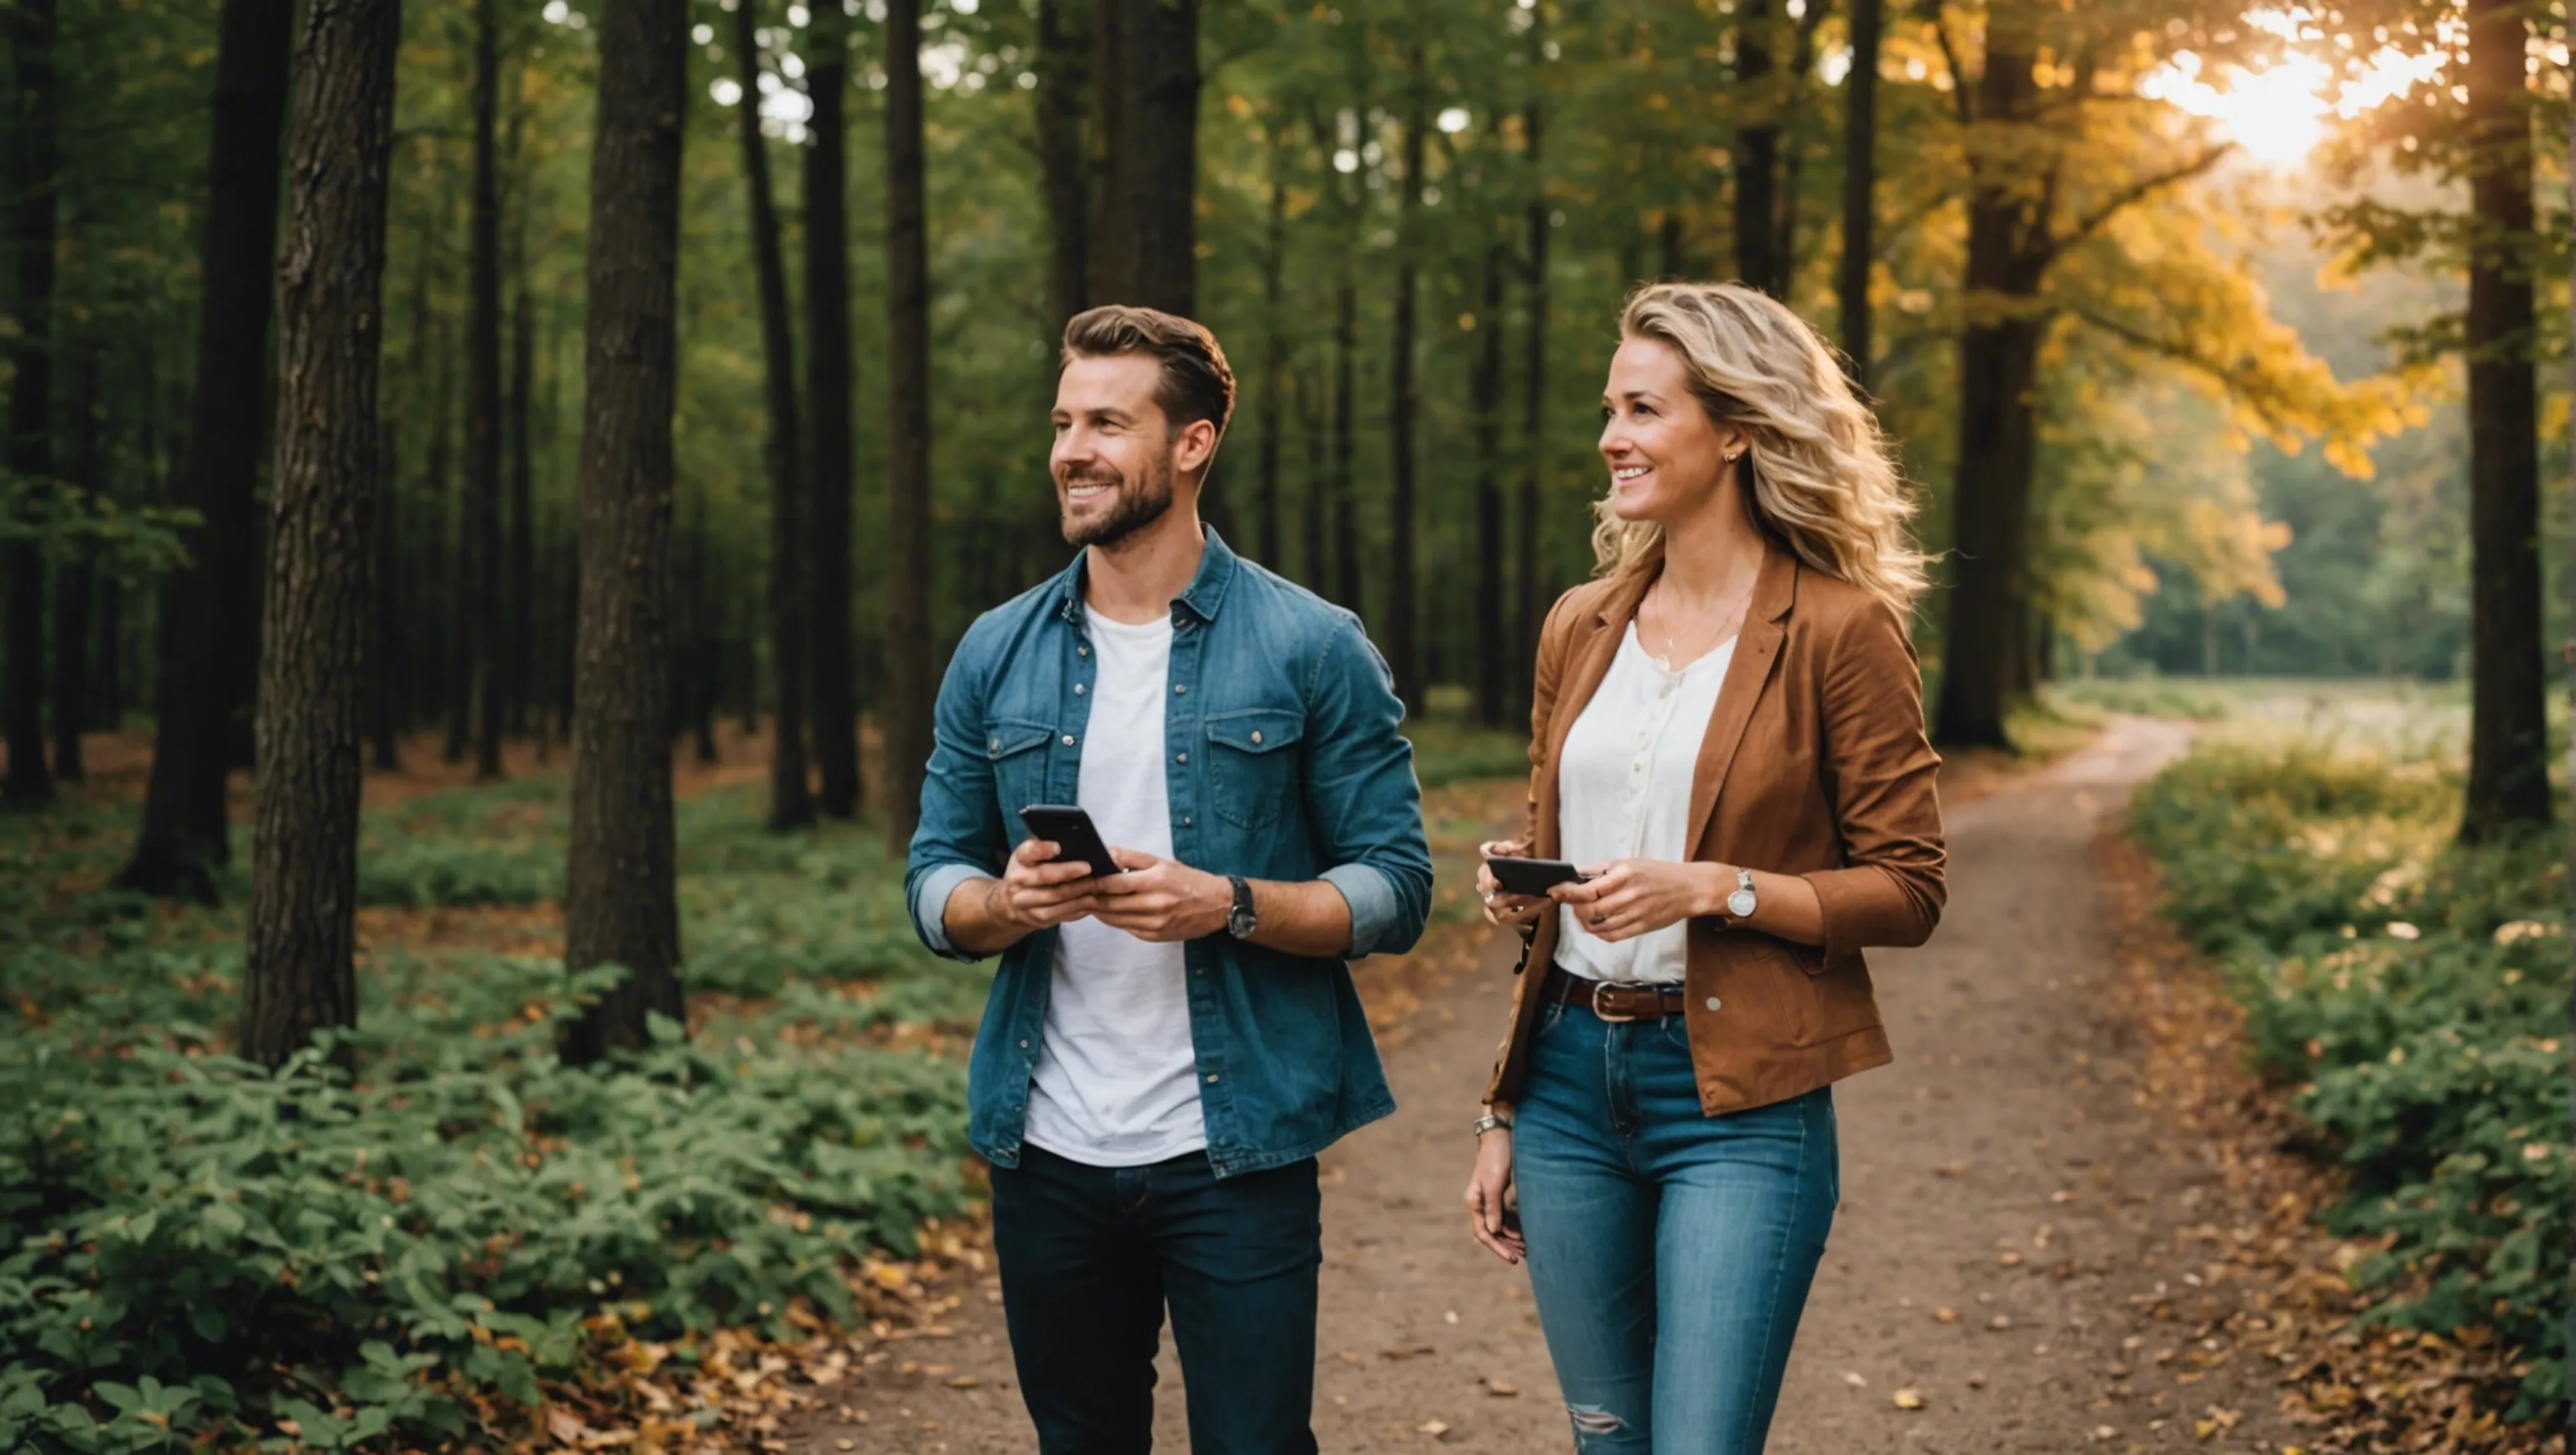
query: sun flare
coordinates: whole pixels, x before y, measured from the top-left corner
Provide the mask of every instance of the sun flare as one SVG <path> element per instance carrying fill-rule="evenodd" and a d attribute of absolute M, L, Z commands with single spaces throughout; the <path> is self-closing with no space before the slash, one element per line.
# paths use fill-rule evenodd
<path fill-rule="evenodd" d="M 2194 51 L 2180 51 L 2141 81 L 2139 92 L 2211 121 L 2250 158 L 2278 170 L 2300 163 L 2324 140 L 2330 120 L 2351 119 L 2438 76 L 2443 64 L 2439 53 L 2410 54 L 2384 47 L 2353 72 L 2341 76 L 2309 48 L 2322 48 L 2325 37 L 2308 11 L 2258 8 L 2245 14 L 2247 24 L 2281 38 L 2285 47 L 2280 58 L 2263 68 L 2213 67 Z"/>

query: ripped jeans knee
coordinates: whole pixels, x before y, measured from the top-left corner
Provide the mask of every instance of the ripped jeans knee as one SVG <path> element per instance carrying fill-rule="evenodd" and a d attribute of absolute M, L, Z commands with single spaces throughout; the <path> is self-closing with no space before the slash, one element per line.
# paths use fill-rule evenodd
<path fill-rule="evenodd" d="M 1568 1401 L 1566 1407 L 1573 1430 L 1577 1455 L 1607 1455 L 1637 1447 L 1635 1437 L 1640 1433 L 1618 1414 L 1605 1406 Z"/>

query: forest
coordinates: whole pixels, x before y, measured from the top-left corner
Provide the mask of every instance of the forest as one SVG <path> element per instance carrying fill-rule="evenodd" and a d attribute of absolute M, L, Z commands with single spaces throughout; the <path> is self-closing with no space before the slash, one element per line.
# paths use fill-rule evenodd
<path fill-rule="evenodd" d="M 974 1218 L 953 1058 L 980 991 L 912 946 L 896 894 L 947 653 L 973 618 L 1064 565 L 1044 427 L 1065 319 L 1107 301 L 1200 318 L 1228 350 L 1243 398 L 1206 494 L 1208 522 L 1241 552 L 1361 615 L 1408 709 L 1425 786 L 1498 783 L 1519 770 L 1538 622 L 1590 569 L 1598 390 L 1627 290 L 1647 279 L 1735 279 L 1784 299 L 1836 346 L 1900 456 L 1940 583 L 1915 622 L 1933 741 L 1961 761 L 2038 754 L 2088 687 L 2161 677 L 2355 678 L 2459 685 L 2466 726 L 2440 767 L 2439 846 L 2551 881 L 2465 895 L 2471 938 L 2562 916 L 2552 764 L 2569 531 L 2571 33 L 2563 0 L 1382 0 L 446 0 L 3 0 L 0 518 L 6 623 L 0 985 L 11 1004 L 0 1182 L 0 1444 L 37 1449 L 484 1448 L 607 1357 L 800 1318 L 866 1324 L 845 1270 L 898 1268 Z M 2533 1349 L 2500 1410 L 2563 1397 L 2563 1345 L 2518 1283 L 2489 1318 Z M 2566 1192 L 2564 1127 L 2538 1172 Z M 2190 912 L 2224 919 L 2205 863 Z"/>

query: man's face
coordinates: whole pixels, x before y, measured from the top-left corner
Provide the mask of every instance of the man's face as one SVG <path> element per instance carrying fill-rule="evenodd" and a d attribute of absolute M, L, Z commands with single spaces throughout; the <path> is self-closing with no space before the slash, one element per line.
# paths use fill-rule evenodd
<path fill-rule="evenodd" d="M 1111 547 L 1159 519 L 1174 500 L 1174 437 L 1155 395 L 1161 365 L 1149 355 L 1074 357 L 1060 374 L 1050 466 L 1059 500 L 1063 538 L 1069 545 Z"/>

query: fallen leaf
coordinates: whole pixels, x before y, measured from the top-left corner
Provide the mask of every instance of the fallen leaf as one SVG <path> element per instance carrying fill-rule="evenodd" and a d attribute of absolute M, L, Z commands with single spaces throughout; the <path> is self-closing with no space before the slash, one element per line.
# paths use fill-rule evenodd
<path fill-rule="evenodd" d="M 982 1382 L 978 1376 L 969 1375 L 959 1375 L 948 1380 L 946 1386 L 952 1389 L 965 1390 L 979 1388 Z"/>
<path fill-rule="evenodd" d="M 2017 1251 L 2006 1251 L 1999 1255 L 1998 1261 L 2001 1266 L 2009 1268 L 2022 1266 L 2025 1261 L 2024 1255 Z"/>
<path fill-rule="evenodd" d="M 1512 1381 L 1488 1378 L 1485 1383 L 1489 1395 L 1497 1397 L 1517 1397 L 1521 1392 L 1520 1387 Z"/>
<path fill-rule="evenodd" d="M 1958 1313 L 1953 1307 L 1943 1306 L 1933 1310 L 1931 1317 L 1937 1322 L 1945 1324 L 1954 1323 L 1958 1320 Z"/>
<path fill-rule="evenodd" d="M 1363 1362 L 1360 1355 L 1357 1351 L 1345 1350 L 1340 1352 L 1338 1356 L 1343 1363 L 1355 1366 Z"/>
<path fill-rule="evenodd" d="M 1418 1356 L 1433 1354 L 1434 1346 L 1424 1345 L 1396 1348 L 1387 1348 L 1380 1351 L 1382 1358 L 1398 1361 Z"/>
<path fill-rule="evenodd" d="M 1445 1437 L 1450 1427 L 1443 1421 L 1435 1419 L 1426 1422 L 1418 1427 L 1418 1432 L 1437 1438 Z"/>
<path fill-rule="evenodd" d="M 1856 1371 L 1846 1371 L 1843 1376 L 1844 1381 L 1850 1386 L 1856 1388 L 1865 1388 L 1867 1384 L 1866 1378 Z"/>
<path fill-rule="evenodd" d="M 2012 1325 L 2012 1320 L 2008 1314 L 1995 1314 L 1990 1321 L 1989 1328 L 1996 1330 L 2008 1330 Z"/>
<path fill-rule="evenodd" d="M 844 1437 L 836 1440 L 835 1449 L 842 1451 L 850 1451 L 856 1448 L 856 1440 Z"/>
<path fill-rule="evenodd" d="M 1944 1178 L 1954 1179 L 1963 1178 L 1968 1165 L 1963 1161 L 1954 1160 L 1945 1163 L 1936 1168 L 1936 1174 Z"/>
<path fill-rule="evenodd" d="M 1978 1372 L 1969 1375 L 1966 1382 L 1971 1389 L 1983 1389 L 1988 1382 L 1985 1374 Z"/>
<path fill-rule="evenodd" d="M 550 1436 L 560 1443 L 569 1445 L 578 1443 L 590 1432 L 584 1421 L 575 1413 L 558 1405 L 549 1405 L 545 1412 L 545 1423 Z"/>
<path fill-rule="evenodd" d="M 1920 1410 L 1925 1407 L 1925 1399 L 1918 1390 L 1911 1388 L 1903 1388 L 1896 1391 L 1893 1396 L 1893 1402 L 1896 1408 L 1909 1411 Z"/>

